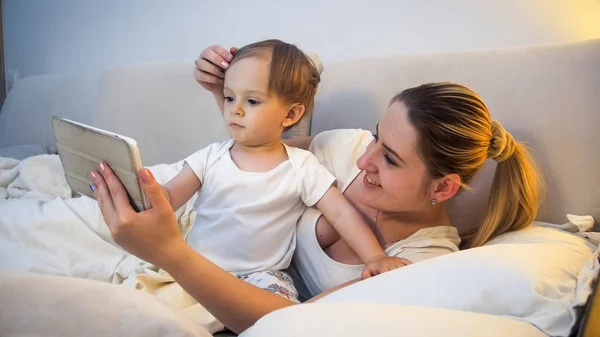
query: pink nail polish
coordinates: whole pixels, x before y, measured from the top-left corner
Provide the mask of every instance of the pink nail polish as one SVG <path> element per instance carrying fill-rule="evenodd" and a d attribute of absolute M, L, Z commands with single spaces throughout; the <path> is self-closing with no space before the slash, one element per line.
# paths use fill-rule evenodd
<path fill-rule="evenodd" d="M 93 170 L 91 173 L 92 178 L 95 179 L 97 178 L 95 177 L 97 177 L 95 172 Z"/>
<path fill-rule="evenodd" d="M 221 65 L 225 68 L 227 68 L 229 64 L 227 62 L 223 61 L 222 60 Z"/>
<path fill-rule="evenodd" d="M 101 161 L 100 166 L 101 170 L 104 171 L 105 171 L 106 167 L 104 163 L 102 162 Z"/>

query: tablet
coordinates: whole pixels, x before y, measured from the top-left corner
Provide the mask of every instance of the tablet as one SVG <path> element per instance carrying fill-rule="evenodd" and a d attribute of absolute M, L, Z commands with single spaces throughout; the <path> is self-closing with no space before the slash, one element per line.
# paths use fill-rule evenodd
<path fill-rule="evenodd" d="M 82 195 L 95 198 L 90 186 L 93 182 L 90 175 L 91 171 L 98 170 L 100 162 L 106 162 L 121 181 L 127 192 L 132 206 L 138 212 L 149 208 L 149 204 L 138 180 L 138 173 L 142 166 L 137 143 L 134 139 L 67 119 L 53 116 L 52 121 L 55 142 L 64 171 L 67 182 L 74 191 Z"/>

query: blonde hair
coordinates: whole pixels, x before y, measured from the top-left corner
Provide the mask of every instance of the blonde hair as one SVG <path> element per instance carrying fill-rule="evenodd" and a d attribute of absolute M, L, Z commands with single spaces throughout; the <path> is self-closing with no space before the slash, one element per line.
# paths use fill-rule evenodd
<path fill-rule="evenodd" d="M 304 117 L 312 113 L 314 106 L 314 100 L 320 79 L 320 75 L 319 71 L 311 59 L 307 55 L 294 45 L 275 39 L 271 39 L 249 44 L 239 49 L 235 54 L 229 66 L 244 58 L 260 56 L 270 52 L 271 60 L 271 64 L 269 77 L 268 94 L 274 94 L 287 103 L 298 103 L 304 105 L 305 109 L 305 113 L 302 117 L 296 124 Z"/>
<path fill-rule="evenodd" d="M 418 132 L 420 151 L 430 176 L 437 178 L 456 173 L 461 179 L 461 188 L 468 188 L 468 184 L 487 159 L 495 159 L 497 163 L 488 203 L 487 215 L 479 227 L 474 231 L 463 236 L 463 245 L 470 248 L 480 246 L 500 234 L 524 228 L 535 219 L 540 202 L 542 181 L 539 171 L 527 148 L 517 141 L 496 121 L 492 121 L 488 110 L 482 99 L 473 91 L 466 86 L 454 83 L 431 83 L 408 89 L 394 97 L 391 102 L 402 102 L 407 107 L 409 120 Z"/>

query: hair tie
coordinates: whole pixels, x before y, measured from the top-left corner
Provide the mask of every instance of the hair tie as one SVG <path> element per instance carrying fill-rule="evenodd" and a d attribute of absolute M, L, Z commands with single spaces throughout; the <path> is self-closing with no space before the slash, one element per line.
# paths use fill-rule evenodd
<path fill-rule="evenodd" d="M 497 121 L 492 121 L 492 137 L 489 148 L 488 153 L 488 159 L 492 159 L 499 163 L 504 161 L 508 159 L 512 156 L 514 152 L 516 147 L 516 143 L 512 135 L 505 130 L 501 124 Z"/>
<path fill-rule="evenodd" d="M 324 69 L 323 63 L 317 54 L 312 52 L 307 52 L 309 53 L 305 53 L 305 54 L 307 57 L 312 63 L 317 71 L 319 75 L 321 75 Z"/>

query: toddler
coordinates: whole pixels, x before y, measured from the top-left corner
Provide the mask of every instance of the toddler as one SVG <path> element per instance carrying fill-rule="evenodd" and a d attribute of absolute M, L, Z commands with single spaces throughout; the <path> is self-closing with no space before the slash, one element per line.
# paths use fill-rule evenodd
<path fill-rule="evenodd" d="M 192 248 L 224 269 L 257 286 L 297 302 L 297 292 L 290 278 L 283 270 L 289 266 L 295 247 L 295 235 L 296 223 L 306 206 L 314 206 L 321 211 L 333 228 L 355 251 L 372 275 L 396 268 L 398 259 L 386 255 L 366 222 L 335 186 L 335 178 L 309 151 L 287 146 L 281 140 L 283 132 L 293 126 L 313 110 L 315 96 L 320 77 L 312 61 L 296 46 L 277 40 L 268 40 L 248 45 L 236 52 L 224 75 L 222 112 L 224 123 L 232 139 L 209 145 L 186 158 L 184 167 L 179 174 L 163 186 L 165 194 L 174 209 L 178 209 L 198 192 L 194 207 L 197 214 L 195 222 L 186 236 L 186 241 Z"/>

